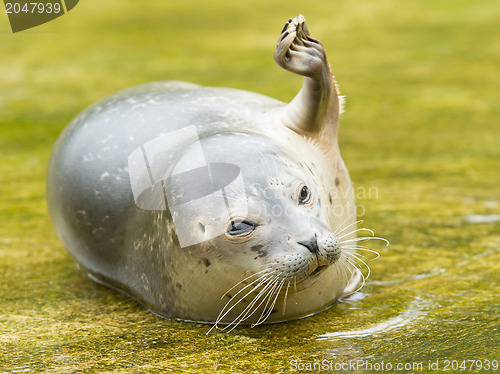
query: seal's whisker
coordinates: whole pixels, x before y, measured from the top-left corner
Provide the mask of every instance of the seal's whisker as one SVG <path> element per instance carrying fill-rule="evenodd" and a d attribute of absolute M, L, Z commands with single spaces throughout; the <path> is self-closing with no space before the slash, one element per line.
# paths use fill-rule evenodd
<path fill-rule="evenodd" d="M 380 254 L 376 251 L 366 247 L 362 246 L 351 245 L 343 246 L 343 248 L 344 248 L 352 250 L 356 250 L 369 252 L 374 254 L 377 256 L 374 258 L 369 260 L 375 260 L 379 258 L 380 256 Z M 351 252 L 350 250 L 350 253 L 354 253 L 356 252 Z M 365 257 L 364 255 L 363 257 Z"/>
<path fill-rule="evenodd" d="M 275 282 L 278 281 L 278 276 L 275 276 L 270 283 L 266 284 L 264 287 L 250 303 L 236 318 L 223 329 L 224 330 L 228 329 L 233 323 L 235 325 L 229 330 L 226 332 L 231 332 L 236 326 L 254 314 L 263 303 L 266 299 L 266 294 L 269 289 L 273 287 Z M 257 301 L 262 298 L 262 301 L 254 308 Z"/>
<path fill-rule="evenodd" d="M 259 284 L 260 285 L 261 283 L 266 281 L 265 277 L 269 277 L 269 274 L 265 273 L 245 286 L 241 289 L 234 295 L 231 297 L 228 303 L 232 300 L 236 298 L 240 293 L 257 282 L 259 282 Z M 241 284 L 241 281 L 240 283 L 237 284 Z M 235 287 L 231 288 L 234 289 L 234 288 Z M 260 282 L 258 281 L 262 281 Z M 226 293 L 227 295 L 227 292 Z"/>
<path fill-rule="evenodd" d="M 279 294 L 279 292 L 280 284 L 284 282 L 284 279 L 281 279 L 281 283 L 279 278 L 280 277 L 278 277 L 272 287 L 269 291 L 267 297 L 266 296 L 267 301 L 262 311 L 261 315 L 255 324 L 259 324 L 259 322 L 263 317 L 269 308 L 269 302 L 271 301 L 272 297 L 272 296 L 277 289 Z"/>
<path fill-rule="evenodd" d="M 350 268 L 349 267 L 345 262 L 343 258 L 342 259 L 342 255 L 335 264 L 338 270 L 339 267 L 343 272 L 345 277 L 348 278 L 347 274 L 347 270 L 346 269 Z M 342 265 L 344 266 L 339 266 Z"/>
<path fill-rule="evenodd" d="M 268 307 L 275 289 L 279 283 L 275 283 L 263 299 L 261 304 L 255 309 L 257 310 L 262 304 L 262 303 L 266 302 L 266 303 L 262 309 L 261 313 L 259 317 L 256 322 L 252 323 L 251 327 L 253 328 L 254 327 L 262 323 L 260 322 L 266 319 L 264 317 L 267 312 L 268 308 Z"/>
<path fill-rule="evenodd" d="M 266 304 L 261 315 L 257 321 L 251 326 L 253 327 L 257 325 L 261 324 L 267 320 L 271 314 L 274 308 L 274 306 L 278 298 L 280 292 L 283 286 L 285 280 L 283 279 L 278 284 L 277 282 L 273 289 L 269 292 L 269 296 L 267 300 Z M 273 298 L 273 294 L 275 294 L 274 299 L 272 303 L 268 308 L 268 305 L 269 301 Z"/>
<path fill-rule="evenodd" d="M 355 252 L 352 252 L 346 251 L 345 253 L 345 257 L 348 258 L 352 259 L 356 259 L 361 255 Z"/>
<path fill-rule="evenodd" d="M 353 261 L 360 270 L 362 267 L 357 261 L 361 262 L 367 269 L 368 271 L 368 273 L 366 277 L 367 278 L 369 277 L 371 273 L 371 271 L 370 267 L 366 264 L 367 263 L 358 257 L 354 256 L 350 257 L 346 257 L 346 259 L 351 259 L 349 260 L 352 264 Z"/>
<path fill-rule="evenodd" d="M 211 329 L 207 333 L 207 334 L 211 332 L 213 328 L 219 328 L 218 325 L 227 314 L 246 297 L 257 289 L 270 278 L 269 274 L 265 274 L 253 281 L 248 285 L 243 288 L 230 299 L 224 306 Z M 236 301 L 236 297 L 247 288 L 252 286 L 252 285 L 257 282 L 259 283 L 251 289 L 251 290 L 241 297 Z M 229 308 L 230 303 L 234 301 L 236 302 Z"/>
<path fill-rule="evenodd" d="M 261 156 L 262 157 L 262 161 L 261 165 L 263 165 L 263 168 L 267 170 L 264 171 L 266 172 L 268 176 L 273 175 L 272 171 L 267 162 L 267 158 L 260 149 L 259 149 L 255 146 L 252 145 L 251 147 L 255 149 Z M 276 165 L 275 166 L 276 168 Z"/>
<path fill-rule="evenodd" d="M 230 308 L 222 315 L 222 314 L 232 300 L 229 301 L 224 307 L 214 323 L 214 324 L 209 330 L 206 334 L 207 336 L 214 328 L 221 329 L 219 326 L 219 325 L 224 317 L 229 313 L 232 308 L 233 308 L 241 302 L 244 298 L 245 297 L 242 297 Z M 234 321 L 230 323 L 231 325 Z M 225 330 L 225 329 L 226 328 L 222 329 Z"/>
<path fill-rule="evenodd" d="M 274 276 L 271 274 L 266 274 L 266 275 L 259 277 L 259 281 L 257 285 L 252 288 L 252 290 L 247 293 L 238 300 L 238 302 L 242 301 L 244 299 L 250 294 L 253 292 L 257 291 L 262 285 L 266 285 L 270 281 L 274 281 Z M 243 290 L 248 287 L 243 287 L 242 292 Z M 237 294 L 232 298 L 234 299 L 238 294 Z M 259 290 L 259 294 L 261 291 L 263 290 Z M 256 282 L 252 282 L 252 284 L 254 283 Z"/>
<path fill-rule="evenodd" d="M 284 297 L 283 304 L 283 315 L 285 315 L 286 307 L 286 303 L 288 295 L 289 288 L 290 286 L 291 280 L 289 280 L 287 286 Z"/>
<path fill-rule="evenodd" d="M 338 261 L 334 263 L 333 266 L 336 272 L 337 277 L 339 277 L 339 268 L 341 264 L 342 263 Z M 340 261 L 340 258 L 339 259 Z"/>
<path fill-rule="evenodd" d="M 337 227 L 333 232 L 334 235 L 337 235 L 339 230 L 341 230 L 342 226 L 352 217 L 348 217 L 344 219 Z M 344 230 L 343 228 L 342 231 Z"/>
<path fill-rule="evenodd" d="M 367 257 L 359 253 L 355 252 L 348 252 L 348 256 L 353 256 L 357 258 L 364 258 Z"/>
<path fill-rule="evenodd" d="M 362 279 L 362 283 L 361 284 L 356 290 L 351 293 L 350 294 L 350 295 L 355 293 L 359 291 L 363 288 L 366 283 L 366 278 L 368 277 L 365 277 L 363 273 L 359 270 L 358 270 L 360 275 Z"/>
<path fill-rule="evenodd" d="M 270 286 L 276 281 L 277 277 L 275 274 L 270 274 L 264 281 L 259 283 L 250 293 L 255 291 L 256 289 L 264 284 L 264 286 L 257 294 L 252 300 L 245 308 L 233 321 L 239 320 L 238 324 L 239 323 L 247 318 L 252 315 L 256 310 L 252 311 L 252 309 L 255 304 L 267 291 Z M 248 295 L 248 294 L 244 296 L 246 297 Z"/>
<path fill-rule="evenodd" d="M 271 305 L 268 309 L 268 311 L 266 315 L 262 321 L 260 321 L 260 324 L 266 321 L 273 312 L 275 304 L 278 299 L 280 292 L 283 287 L 285 281 L 283 278 L 282 280 L 276 288 L 275 290 L 275 294 L 274 299 Z"/>
<path fill-rule="evenodd" d="M 261 316 L 258 320 L 260 320 L 261 317 L 262 319 L 262 315 L 266 310 L 269 304 L 269 302 L 274 292 L 275 288 L 279 285 L 281 273 L 277 275 L 276 276 L 274 280 L 269 284 L 269 286 L 262 290 L 263 296 L 266 292 L 267 293 L 259 304 L 255 309 L 254 312 L 267 300 L 267 301 L 263 309 Z M 245 315 L 245 319 L 247 318 Z"/>
<path fill-rule="evenodd" d="M 245 320 L 255 313 L 262 304 L 267 300 L 268 294 L 269 289 L 272 289 L 278 280 L 277 275 L 272 281 L 265 286 L 252 301 L 243 311 L 237 318 L 238 318 L 240 322 Z M 255 307 L 255 304 L 261 299 L 260 303 Z"/>
<path fill-rule="evenodd" d="M 270 314 L 268 315 L 272 314 L 273 309 L 276 304 L 276 302 L 278 299 L 280 293 L 283 288 L 285 282 L 285 278 L 283 278 L 279 285 L 279 287 L 277 287 L 276 292 L 275 298 L 272 304 L 270 310 Z M 267 316 L 266 319 L 268 318 Z"/>
<path fill-rule="evenodd" d="M 341 256 L 338 261 L 342 263 L 344 266 L 342 268 L 346 277 L 347 280 L 348 278 L 349 280 L 350 276 L 347 272 L 348 270 L 352 276 L 352 270 L 350 266 L 346 263 L 346 257 L 342 258 Z"/>
<path fill-rule="evenodd" d="M 232 185 L 228 185 L 224 187 L 224 189 L 228 189 L 236 195 L 236 197 L 231 197 L 235 200 L 238 200 L 245 196 L 246 199 L 245 191 L 237 188 Z M 229 196 L 225 196 L 221 193 L 220 197 L 225 197 L 229 198 Z"/>
<path fill-rule="evenodd" d="M 360 274 L 362 278 L 362 282 L 361 284 L 355 292 L 357 292 L 361 290 L 364 286 L 366 284 L 366 280 L 367 276 L 365 277 L 363 273 L 360 270 Z"/>
<path fill-rule="evenodd" d="M 355 233 L 358 232 L 363 231 L 367 231 L 371 233 L 373 237 L 375 235 L 373 231 L 371 229 L 365 228 L 359 228 L 341 236 L 336 237 L 339 239 L 339 240 L 345 237 Z"/>
<path fill-rule="evenodd" d="M 351 239 L 343 240 L 345 241 L 340 241 L 340 244 L 345 244 L 345 243 L 362 241 L 371 240 L 380 240 L 386 242 L 386 245 L 389 245 L 389 241 L 387 239 L 379 237 L 371 236 L 373 237 L 360 237 Z"/>
<path fill-rule="evenodd" d="M 354 225 L 355 225 L 359 224 L 363 222 L 363 220 L 359 220 L 357 221 L 352 223 L 345 227 L 341 230 L 337 232 L 338 228 L 334 233 L 336 235 L 338 235 L 345 231 L 346 229 Z"/>
<path fill-rule="evenodd" d="M 235 328 L 243 321 L 245 320 L 246 314 L 242 318 L 241 315 L 248 309 L 253 307 L 254 303 L 252 303 L 246 307 L 242 312 L 229 323 L 223 328 L 220 329 L 224 331 L 228 329 L 230 329 L 226 332 L 230 332 Z M 259 291 L 256 298 L 258 298 L 262 291 Z M 243 300 L 243 298 L 238 301 L 238 303 Z M 255 311 L 254 311 L 249 315 L 251 316 Z"/>
<path fill-rule="evenodd" d="M 351 219 L 351 217 L 347 217 L 341 224 L 339 224 L 333 233 L 336 235 L 340 234 L 341 233 L 351 226 L 363 222 L 362 220 L 359 220 L 350 224 L 346 226 L 344 226 L 345 223 Z"/>
<path fill-rule="evenodd" d="M 274 263 L 266 263 L 258 265 L 250 269 L 245 271 L 245 275 L 251 273 L 252 273 L 251 275 L 255 274 L 256 271 L 265 267 L 264 271 L 265 270 L 269 271 L 271 275 L 271 273 L 273 270 L 273 266 L 278 265 L 280 264 L 276 262 L 272 262 Z"/>
<path fill-rule="evenodd" d="M 271 160 L 273 164 L 274 168 L 274 173 L 275 175 L 279 173 L 279 169 L 276 163 L 276 162 L 275 158 L 270 155 L 267 155 L 267 158 Z"/>
<path fill-rule="evenodd" d="M 239 282 L 237 283 L 223 294 L 221 298 L 222 299 L 230 292 L 239 285 L 249 279 L 261 273 L 267 272 L 269 269 L 270 271 L 269 267 L 265 269 L 251 275 L 245 278 Z"/>
<path fill-rule="evenodd" d="M 367 276 L 366 276 L 360 271 L 359 271 L 362 278 L 362 282 L 361 284 L 353 293 L 357 292 L 363 288 L 366 283 L 366 279 L 370 276 L 371 272 L 371 270 L 367 263 L 357 256 L 357 254 L 352 252 L 344 252 L 345 256 L 345 260 L 352 265 L 361 270 L 362 266 L 362 264 L 367 268 L 368 272 Z M 360 264 L 359 263 L 360 261 L 362 263 Z"/>
<path fill-rule="evenodd" d="M 352 253 L 348 252 L 344 252 L 344 256 L 343 258 L 349 270 L 349 275 L 352 275 L 352 271 L 356 268 L 359 267 L 352 263 L 352 261 L 351 257 Z M 350 265 L 352 266 L 349 266 Z"/>
<path fill-rule="evenodd" d="M 371 250 L 371 249 L 365 246 L 360 245 L 353 243 L 355 244 L 351 244 L 343 245 L 342 248 L 352 249 L 367 250 Z"/>
<path fill-rule="evenodd" d="M 357 258 L 356 257 L 346 256 L 345 261 L 350 264 L 356 268 L 360 269 L 363 267 L 356 262 Z"/>
<path fill-rule="evenodd" d="M 349 247 L 347 251 L 345 251 L 347 254 L 361 257 L 366 258 L 366 255 L 361 253 L 358 253 L 358 248 L 356 247 Z"/>
<path fill-rule="evenodd" d="M 354 261 L 348 258 L 346 258 L 346 260 L 349 264 L 353 266 L 353 269 L 357 269 L 356 268 L 361 270 L 361 266 Z M 352 276 L 352 273 L 351 274 Z"/>

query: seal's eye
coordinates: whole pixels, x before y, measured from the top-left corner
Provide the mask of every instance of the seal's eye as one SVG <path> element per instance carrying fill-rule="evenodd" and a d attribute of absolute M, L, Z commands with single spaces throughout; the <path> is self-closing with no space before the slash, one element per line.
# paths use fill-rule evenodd
<path fill-rule="evenodd" d="M 228 234 L 232 236 L 242 236 L 248 234 L 254 230 L 255 230 L 256 226 L 257 226 L 255 222 L 244 220 L 233 220 L 229 225 L 227 231 Z"/>
<path fill-rule="evenodd" d="M 299 204 L 305 204 L 309 202 L 311 197 L 311 193 L 310 189 L 307 186 L 303 185 L 299 193 Z"/>

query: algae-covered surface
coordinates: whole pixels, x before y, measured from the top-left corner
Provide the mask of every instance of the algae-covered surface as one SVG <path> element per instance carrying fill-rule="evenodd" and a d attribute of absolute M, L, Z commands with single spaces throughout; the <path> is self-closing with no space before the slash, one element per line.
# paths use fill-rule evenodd
<path fill-rule="evenodd" d="M 185 1 L 140 2 L 131 0 L 85 1 L 63 17 L 32 29 L 12 34 L 5 14 L 0 21 L 0 373 L 41 372 L 297 372 L 311 369 L 338 372 L 493 372 L 499 357 L 500 185 L 500 2 L 496 1 L 432 1 L 362 0 L 358 1 L 270 2 L 263 0 L 225 2 Z M 285 19 L 300 13 L 306 15 L 311 33 L 323 41 L 347 104 L 341 123 L 341 148 L 358 196 L 359 214 L 365 225 L 390 241 L 390 246 L 371 244 L 382 256 L 370 263 L 372 273 L 366 286 L 354 297 L 313 317 L 287 323 L 250 328 L 240 327 L 229 334 L 217 332 L 206 335 L 209 326 L 169 321 L 156 317 L 129 298 L 91 282 L 80 273 L 53 231 L 46 208 L 44 178 L 51 149 L 62 128 L 80 111 L 93 102 L 120 89 L 150 81 L 171 79 L 253 90 L 288 102 L 301 86 L 301 79 L 279 69 L 272 60 L 273 48 Z"/>

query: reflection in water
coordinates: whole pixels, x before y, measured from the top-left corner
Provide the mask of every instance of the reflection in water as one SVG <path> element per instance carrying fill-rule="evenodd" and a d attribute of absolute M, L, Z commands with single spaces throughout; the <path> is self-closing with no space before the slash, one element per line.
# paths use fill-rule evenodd
<path fill-rule="evenodd" d="M 343 302 L 359 301 L 365 298 L 370 295 L 361 291 L 359 291 L 345 298 L 343 298 L 338 301 Z"/>
<path fill-rule="evenodd" d="M 440 275 L 446 272 L 446 269 L 442 268 L 438 268 L 432 270 L 428 272 L 423 273 L 415 274 L 407 278 L 396 279 L 392 280 L 384 281 L 375 281 L 367 282 L 367 285 L 388 285 L 397 283 L 401 283 L 415 280 L 429 278 L 439 275 Z"/>
<path fill-rule="evenodd" d="M 494 215 L 469 215 L 465 217 L 465 220 L 469 223 L 490 223 L 499 222 L 500 220 L 500 215 L 496 214 Z"/>
<path fill-rule="evenodd" d="M 478 254 L 477 254 L 469 259 L 461 262 L 456 265 L 457 267 L 461 267 L 466 266 L 474 262 L 479 259 L 486 257 L 487 257 L 498 252 L 498 248 L 497 250 L 487 250 Z"/>
<path fill-rule="evenodd" d="M 330 340 L 346 338 L 355 338 L 371 336 L 380 333 L 382 333 L 401 328 L 416 320 L 421 316 L 426 314 L 431 307 L 431 303 L 427 300 L 425 300 L 420 297 L 417 297 L 409 304 L 408 308 L 399 315 L 391 318 L 386 321 L 366 329 L 341 332 L 335 332 L 323 334 L 317 337 L 316 340 Z"/>
<path fill-rule="evenodd" d="M 11 373 L 16 373 L 29 372 L 33 371 L 33 367 L 32 367 L 29 365 L 25 365 L 23 366 L 18 366 L 13 368 L 10 372 Z"/>

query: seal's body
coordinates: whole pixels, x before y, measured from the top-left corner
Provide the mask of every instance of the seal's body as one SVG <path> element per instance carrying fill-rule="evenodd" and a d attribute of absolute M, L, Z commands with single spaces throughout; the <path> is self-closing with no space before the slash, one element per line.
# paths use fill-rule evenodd
<path fill-rule="evenodd" d="M 353 239 L 355 228 L 354 199 L 348 174 L 338 150 L 337 133 L 340 106 L 338 93 L 321 44 L 310 36 L 301 15 L 286 24 L 276 48 L 275 58 L 280 67 L 305 76 L 303 89 L 289 105 L 261 95 L 238 90 L 202 87 L 183 82 L 158 82 L 123 91 L 96 104 L 79 115 L 62 134 L 54 149 L 48 170 L 47 187 L 49 209 L 58 235 L 70 253 L 93 280 L 119 290 L 137 299 L 155 313 L 168 318 L 229 324 L 275 322 L 302 317 L 329 307 L 345 290 L 354 291 L 359 283 L 359 272 L 354 271 Z"/>

